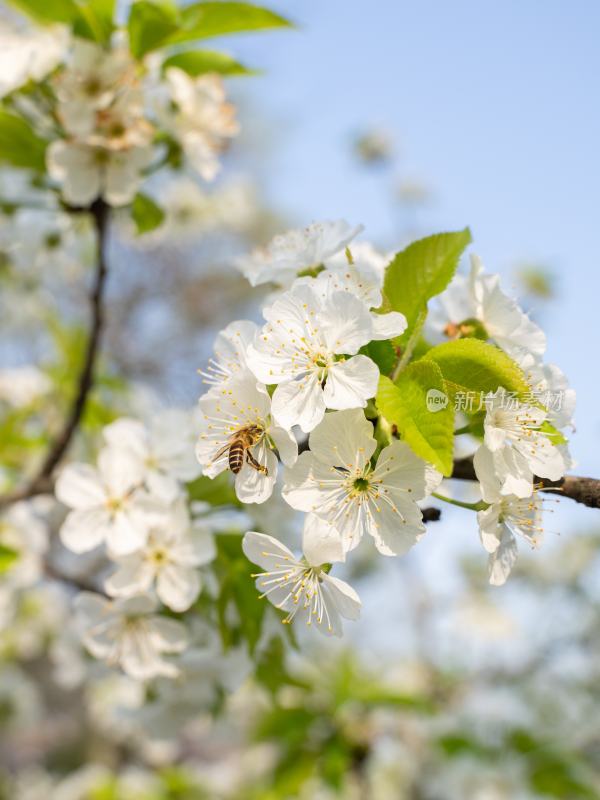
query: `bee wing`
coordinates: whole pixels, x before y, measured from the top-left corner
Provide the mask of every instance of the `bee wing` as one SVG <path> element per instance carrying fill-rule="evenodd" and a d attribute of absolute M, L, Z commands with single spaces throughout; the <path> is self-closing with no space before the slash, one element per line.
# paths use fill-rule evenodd
<path fill-rule="evenodd" d="M 230 443 L 228 443 L 216 453 L 213 457 L 213 462 L 216 461 L 223 456 L 228 452 L 231 446 Z"/>

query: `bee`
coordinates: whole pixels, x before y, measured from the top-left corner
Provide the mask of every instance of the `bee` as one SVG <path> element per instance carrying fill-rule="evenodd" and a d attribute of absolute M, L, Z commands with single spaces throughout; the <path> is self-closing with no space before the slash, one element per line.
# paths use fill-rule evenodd
<path fill-rule="evenodd" d="M 264 432 L 261 426 L 251 424 L 246 427 L 236 431 L 230 438 L 228 443 L 214 456 L 214 462 L 227 453 L 229 466 L 232 473 L 236 475 L 240 472 L 244 463 L 244 460 L 258 472 L 268 476 L 267 467 L 260 464 L 250 452 L 250 448 L 259 442 Z"/>

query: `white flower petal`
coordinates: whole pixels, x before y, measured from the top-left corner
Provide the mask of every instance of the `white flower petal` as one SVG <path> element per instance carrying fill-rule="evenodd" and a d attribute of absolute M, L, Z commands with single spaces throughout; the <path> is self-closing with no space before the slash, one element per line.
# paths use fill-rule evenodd
<path fill-rule="evenodd" d="M 79 463 L 72 463 L 62 469 L 57 480 L 55 490 L 57 499 L 68 507 L 75 509 L 82 509 L 89 508 L 103 504 L 107 498 L 101 483 L 98 471 L 90 465 Z"/>
<path fill-rule="evenodd" d="M 200 590 L 200 582 L 198 574 L 193 568 L 170 564 L 162 568 L 158 576 L 156 588 L 159 599 L 172 610 L 178 612 L 186 611 L 195 602 Z"/>
<path fill-rule="evenodd" d="M 372 456 L 377 445 L 373 435 L 373 426 L 360 409 L 353 409 L 339 412 L 326 414 L 320 424 L 311 434 L 309 440 L 310 449 L 312 454 L 330 467 L 344 467 L 351 470 L 363 468 Z"/>
<path fill-rule="evenodd" d="M 313 566 L 318 566 L 329 563 L 345 561 L 345 553 L 342 539 L 338 531 L 326 521 L 313 514 L 309 513 L 305 519 L 303 532 L 302 547 L 303 553 L 308 563 Z"/>
<path fill-rule="evenodd" d="M 282 462 L 286 466 L 292 466 L 295 462 L 298 456 L 298 447 L 297 442 L 293 434 L 289 431 L 277 426 L 269 426 L 268 434 L 273 441 L 277 449 Z"/>
<path fill-rule="evenodd" d="M 98 469 L 103 482 L 113 498 L 118 498 L 128 494 L 131 490 L 142 482 L 144 475 L 144 465 L 126 449 L 119 447 L 107 447 L 102 448 L 98 456 Z"/>
<path fill-rule="evenodd" d="M 109 595 L 117 597 L 126 597 L 146 592 L 150 589 L 153 579 L 153 571 L 150 565 L 142 560 L 138 555 L 132 555 L 119 560 L 117 569 L 106 579 L 104 584 L 106 590 Z"/>
<path fill-rule="evenodd" d="M 388 312 L 390 313 L 380 314 L 375 313 L 371 314 L 372 326 L 372 334 L 371 338 L 374 340 L 384 340 L 391 339 L 402 334 L 407 329 L 407 321 L 405 316 L 398 312 Z"/>
<path fill-rule="evenodd" d="M 318 328 L 330 353 L 353 355 L 372 339 L 372 326 L 371 315 L 366 305 L 354 295 L 344 291 L 336 291 L 327 298 L 318 314 Z"/>
<path fill-rule="evenodd" d="M 365 407 L 369 399 L 375 396 L 379 379 L 379 370 L 376 364 L 369 358 L 363 355 L 357 355 L 345 361 L 338 362 L 329 368 L 326 382 L 323 394 L 326 406 L 333 409 L 340 410 Z"/>
<path fill-rule="evenodd" d="M 502 527 L 499 522 L 500 510 L 500 505 L 491 505 L 490 507 L 477 513 L 481 541 L 485 550 L 489 553 L 495 552 L 499 547 L 502 534 Z"/>
<path fill-rule="evenodd" d="M 283 563 L 285 565 L 297 563 L 297 560 L 290 550 L 281 542 L 273 537 L 261 533 L 250 531 L 245 534 L 242 543 L 242 548 L 249 561 L 259 566 L 267 572 L 280 568 Z"/>
<path fill-rule="evenodd" d="M 107 509 L 101 508 L 90 508 L 72 511 L 67 516 L 60 530 L 60 537 L 63 544 L 74 553 L 83 553 L 94 549 L 104 541 L 111 527 L 110 515 Z"/>
<path fill-rule="evenodd" d="M 321 387 L 317 375 L 313 373 L 301 379 L 278 385 L 272 397 L 272 414 L 276 421 L 284 428 L 288 430 L 298 424 L 304 432 L 309 432 L 314 429 L 323 418 L 326 406 Z"/>
<path fill-rule="evenodd" d="M 151 636 L 153 644 L 163 652 L 174 653 L 182 652 L 188 646 L 188 635 L 185 626 L 181 623 L 175 620 L 160 616 L 154 616 L 151 620 Z"/>
<path fill-rule="evenodd" d="M 323 574 L 323 581 L 329 590 L 332 599 L 339 613 L 346 619 L 355 620 L 360 617 L 361 606 L 361 602 L 359 597 L 355 590 L 346 582 L 328 574 Z"/>
<path fill-rule="evenodd" d="M 236 495 L 241 502 L 248 503 L 263 503 L 271 496 L 276 478 L 278 462 L 275 454 L 264 446 L 260 455 L 256 452 L 258 448 L 253 448 L 253 455 L 260 464 L 267 467 L 268 472 L 264 475 L 247 462 L 244 463 L 240 472 L 236 475 L 235 482 Z"/>
<path fill-rule="evenodd" d="M 124 511 L 117 511 L 114 515 L 110 525 L 106 530 L 106 542 L 110 553 L 116 556 L 122 555 L 126 555 L 139 549 L 145 544 L 147 537 L 147 526 L 143 524 L 141 517 Z"/>
<path fill-rule="evenodd" d="M 489 579 L 491 584 L 497 586 L 503 585 L 506 581 L 517 559 L 518 553 L 517 543 L 515 538 L 505 527 L 500 544 L 494 553 L 490 554 L 488 564 Z"/>

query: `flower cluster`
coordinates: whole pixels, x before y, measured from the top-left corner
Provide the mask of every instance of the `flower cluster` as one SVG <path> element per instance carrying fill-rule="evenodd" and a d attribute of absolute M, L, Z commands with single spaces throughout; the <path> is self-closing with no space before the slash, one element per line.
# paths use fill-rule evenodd
<path fill-rule="evenodd" d="M 70 510 L 60 529 L 61 542 L 73 553 L 83 554 L 102 546 L 114 567 L 104 581 L 104 590 L 111 600 L 90 592 L 80 595 L 77 606 L 83 642 L 92 654 L 120 666 L 130 675 L 141 680 L 157 676 L 177 674 L 177 666 L 161 658 L 162 653 L 180 653 L 186 646 L 185 626 L 156 613 L 159 603 L 174 612 L 186 612 L 198 598 L 202 584 L 199 568 L 214 560 L 215 550 L 212 532 L 206 521 L 191 517 L 183 485 L 197 476 L 199 469 L 193 454 L 192 420 L 189 413 L 171 410 L 163 413 L 145 425 L 138 420 L 122 417 L 104 429 L 105 444 L 98 454 L 97 467 L 82 463 L 71 463 L 62 470 L 56 486 L 56 497 Z"/>
<path fill-rule="evenodd" d="M 509 575 L 517 556 L 516 534 L 535 548 L 542 540 L 542 503 L 539 480 L 558 481 L 572 465 L 566 439 L 559 429 L 572 428 L 575 396 L 563 373 L 556 365 L 543 363 L 546 346 L 545 334 L 500 287 L 499 276 L 486 274 L 479 258 L 472 255 L 470 276 L 457 276 L 447 290 L 438 298 L 436 307 L 427 319 L 431 336 L 454 340 L 471 335 L 491 340 L 517 363 L 523 372 L 530 390 L 520 402 L 502 386 L 485 398 L 485 414 L 483 422 L 483 440 L 474 455 L 474 465 L 485 508 L 477 512 L 482 544 L 489 553 L 489 574 L 491 583 L 501 586 Z M 529 400 L 561 392 L 560 408 L 545 407 Z"/>
<path fill-rule="evenodd" d="M 418 439 L 402 416 L 386 419 L 377 406 L 383 363 L 374 359 L 373 343 L 385 343 L 385 351 L 401 361 L 408 319 L 386 300 L 386 259 L 367 243 L 354 242 L 362 228 L 339 221 L 316 224 L 275 237 L 270 244 L 239 260 L 237 265 L 253 286 L 266 283 L 276 286 L 262 311 L 265 323 L 260 327 L 249 321 L 234 322 L 218 335 L 204 378 L 212 387 L 200 399 L 202 418 L 196 454 L 206 476 L 212 477 L 228 469 L 234 473 L 236 495 L 242 503 L 263 503 L 271 497 L 277 479 L 278 461 L 283 462 L 282 498 L 294 509 L 305 512 L 304 560 L 298 561 L 282 543 L 264 534 L 248 532 L 243 545 L 248 558 L 263 567 L 256 586 L 292 619 L 298 610 L 324 632 L 338 633 L 340 616 L 354 618 L 359 606 L 341 602 L 331 585 L 330 566 L 343 561 L 368 533 L 381 555 L 403 555 L 425 534 L 420 502 L 436 490 L 443 477 L 436 463 L 425 458 Z M 490 582 L 503 584 L 516 558 L 516 533 L 536 547 L 542 535 L 539 480 L 558 481 L 570 465 L 566 441 L 558 429 L 572 423 L 573 398 L 560 369 L 542 364 L 545 334 L 500 288 L 498 275 L 485 275 L 479 258 L 473 256 L 470 277 L 458 276 L 440 296 L 424 330 L 435 342 L 472 338 L 487 342 L 485 356 L 493 360 L 501 349 L 506 355 L 503 365 L 521 386 L 506 403 L 507 391 L 499 382 L 486 394 L 484 408 L 472 416 L 465 430 L 473 434 L 481 426 L 474 464 L 482 499 L 472 507 L 478 512 L 482 543 L 489 554 Z M 523 386 L 531 397 L 543 389 L 566 388 L 568 401 L 560 416 L 524 399 Z M 310 555 L 306 552 L 307 530 L 310 534 Z"/>
<path fill-rule="evenodd" d="M 226 101 L 222 80 L 218 74 L 206 73 L 195 76 L 175 66 L 163 66 L 160 56 L 152 55 L 142 60 L 133 58 L 125 31 L 116 31 L 105 45 L 69 34 L 63 29 L 59 35 L 48 32 L 36 42 L 39 50 L 35 55 L 35 79 L 42 81 L 43 93 L 24 99 L 32 66 L 26 71 L 20 57 L 7 78 L 5 94 L 12 93 L 15 103 L 47 141 L 46 162 L 48 173 L 69 205 L 86 208 L 99 196 L 112 206 L 123 206 L 132 202 L 143 180 L 159 166 L 176 166 L 183 161 L 205 181 L 213 181 L 220 168 L 219 156 L 228 141 L 238 133 L 234 106 Z M 23 46 L 29 46 L 29 38 L 23 37 Z"/>
<path fill-rule="evenodd" d="M 382 450 L 375 439 L 373 424 L 364 415 L 368 401 L 376 395 L 380 372 L 376 363 L 360 350 L 370 343 L 402 335 L 408 323 L 401 312 L 374 313 L 382 305 L 383 259 L 371 246 L 351 244 L 360 229 L 341 221 L 321 223 L 277 237 L 269 246 L 238 263 L 252 283 L 278 282 L 282 287 L 263 310 L 265 323 L 261 328 L 248 321 L 233 322 L 218 335 L 204 379 L 212 386 L 200 400 L 202 415 L 196 452 L 205 475 L 212 477 L 227 469 L 234 473 L 236 494 L 243 503 L 263 503 L 270 497 L 276 484 L 279 460 L 284 465 L 282 497 L 292 508 L 305 512 L 303 559 L 299 561 L 278 539 L 254 532 L 247 533 L 243 544 L 246 555 L 266 571 L 257 578 L 257 586 L 290 620 L 298 613 L 325 633 L 340 634 L 340 617 L 355 619 L 361 604 L 350 586 L 328 574 L 332 563 L 342 562 L 366 533 L 373 537 L 378 551 L 388 556 L 406 552 L 425 532 L 418 504 L 442 478 L 403 442 L 395 440 Z M 298 456 L 297 440 L 309 432 L 308 450 Z"/>

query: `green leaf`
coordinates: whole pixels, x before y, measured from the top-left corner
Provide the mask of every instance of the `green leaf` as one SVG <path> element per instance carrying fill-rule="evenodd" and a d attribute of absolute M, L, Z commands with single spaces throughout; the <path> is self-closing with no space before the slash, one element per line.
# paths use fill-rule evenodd
<path fill-rule="evenodd" d="M 94 39 L 99 42 L 104 44 L 108 43 L 115 28 L 114 22 L 115 4 L 115 0 L 89 0 L 78 4 L 79 21 L 76 17 L 74 24 L 74 32 L 79 35 Z"/>
<path fill-rule="evenodd" d="M 23 118 L 6 111 L 0 109 L 0 161 L 15 167 L 33 169 L 40 172 L 45 171 L 45 158 L 46 142 L 37 135 Z"/>
<path fill-rule="evenodd" d="M 179 31 L 170 37 L 170 43 L 189 41 L 218 36 L 226 34 L 269 29 L 280 27 L 290 27 L 290 22 L 281 16 L 267 9 L 242 2 L 226 2 L 222 0 L 218 2 L 201 2 L 192 4 L 182 9 L 181 14 L 181 26 Z"/>
<path fill-rule="evenodd" d="M 378 408 L 388 422 L 396 426 L 401 436 L 418 456 L 431 463 L 446 476 L 451 475 L 453 463 L 453 442 L 454 410 L 447 397 L 445 384 L 440 369 L 433 363 L 421 361 L 411 363 L 400 375 L 395 384 L 385 376 L 380 377 L 379 386 L 376 400 Z"/>
<path fill-rule="evenodd" d="M 11 4 L 40 24 L 64 23 L 72 26 L 75 35 L 105 43 L 109 40 L 111 34 L 114 29 L 113 21 L 115 6 L 115 0 L 53 0 L 49 2 L 45 0 L 10 0 Z"/>
<path fill-rule="evenodd" d="M 519 398 L 531 391 L 522 370 L 512 359 L 496 346 L 476 339 L 466 338 L 438 345 L 427 352 L 423 360 L 434 362 L 438 365 L 451 393 L 459 391 L 465 392 L 482 393 L 494 392 L 501 386 L 508 392 L 516 392 Z"/>
<path fill-rule="evenodd" d="M 138 235 L 146 233 L 154 230 L 161 225 L 165 218 L 165 214 L 162 208 L 156 204 L 154 200 L 148 196 L 142 193 L 137 193 L 133 201 L 131 210 L 133 220 L 135 223 Z"/>
<path fill-rule="evenodd" d="M 188 493 L 190 501 L 201 501 L 206 502 L 213 506 L 218 506 L 231 505 L 237 507 L 241 505 L 235 493 L 234 487 L 229 478 L 230 473 L 226 471 L 212 479 L 206 476 L 201 476 L 192 482 L 187 484 Z"/>
<path fill-rule="evenodd" d="M 222 534 L 216 537 L 217 557 L 213 566 L 220 587 L 217 602 L 217 610 L 220 633 L 224 647 L 229 647 L 243 640 L 247 644 L 249 653 L 253 654 L 262 632 L 263 619 L 267 609 L 267 603 L 259 596 L 252 574 L 255 568 L 244 555 L 241 546 L 242 538 L 241 534 Z M 237 620 L 232 622 L 230 611 L 231 606 L 235 607 Z"/>
<path fill-rule="evenodd" d="M 176 7 L 168 2 L 152 2 L 148 0 L 140 0 L 132 5 L 128 21 L 128 28 L 131 51 L 135 58 L 140 58 L 149 52 L 163 45 L 179 28 L 178 12 Z"/>
<path fill-rule="evenodd" d="M 19 557 L 19 553 L 13 549 L 4 545 L 0 543 L 0 573 L 6 572 Z"/>
<path fill-rule="evenodd" d="M 553 425 L 547 420 L 545 420 L 540 427 L 540 431 L 545 434 L 555 446 L 567 444 L 568 442 L 567 438 Z"/>
<path fill-rule="evenodd" d="M 247 68 L 228 54 L 216 51 L 196 50 L 172 55 L 163 62 L 163 68 L 176 67 L 194 77 L 207 73 L 217 73 L 228 76 L 237 75 L 251 75 L 257 73 Z"/>
<path fill-rule="evenodd" d="M 384 309 L 402 312 L 406 317 L 408 324 L 407 330 L 399 339 L 400 344 L 408 341 L 419 315 L 425 311 L 429 300 L 446 288 L 455 273 L 460 256 L 471 240 L 469 228 L 460 231 L 433 235 L 414 242 L 396 255 L 386 270 L 384 284 Z"/>
<path fill-rule="evenodd" d="M 45 0 L 10 0 L 10 4 L 18 9 L 39 23 L 44 24 L 49 24 L 57 22 L 67 23 L 71 23 L 77 15 L 77 9 L 73 0 L 52 0 L 52 3 Z"/>
<path fill-rule="evenodd" d="M 373 341 L 360 349 L 360 353 L 367 356 L 373 360 L 379 368 L 381 374 L 389 374 L 392 370 L 396 361 L 396 352 L 391 342 L 386 340 L 381 341 Z"/>

